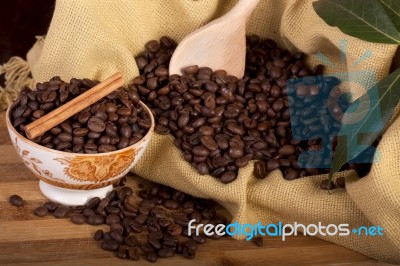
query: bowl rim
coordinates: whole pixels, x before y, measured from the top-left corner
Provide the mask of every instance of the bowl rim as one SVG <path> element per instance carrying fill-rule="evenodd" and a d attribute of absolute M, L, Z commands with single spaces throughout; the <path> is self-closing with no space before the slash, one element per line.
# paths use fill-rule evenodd
<path fill-rule="evenodd" d="M 141 104 L 150 115 L 151 126 L 147 132 L 138 142 L 131 145 L 122 149 L 119 149 L 115 151 L 110 152 L 98 153 L 89 154 L 85 153 L 77 153 L 61 151 L 49 148 L 36 143 L 21 135 L 14 127 L 11 123 L 10 118 L 10 113 L 12 104 L 7 108 L 6 115 L 6 122 L 7 128 L 13 132 L 19 138 L 26 142 L 30 145 L 37 148 L 50 152 L 66 156 L 80 156 L 87 157 L 111 155 L 122 153 L 133 148 L 136 148 L 142 144 L 142 143 L 147 141 L 147 138 L 151 138 L 155 126 L 155 122 L 154 117 L 150 109 L 146 104 L 139 100 L 139 104 Z"/>

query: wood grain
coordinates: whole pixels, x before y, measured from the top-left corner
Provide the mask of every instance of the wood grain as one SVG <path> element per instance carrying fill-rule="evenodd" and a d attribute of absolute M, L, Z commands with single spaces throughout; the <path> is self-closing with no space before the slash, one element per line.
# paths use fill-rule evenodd
<path fill-rule="evenodd" d="M 33 210 L 45 202 L 46 200 L 39 190 L 38 182 L 22 163 L 13 148 L 5 126 L 5 114 L 1 111 L 0 116 L 0 243 L 0 265 L 47 265 L 56 266 L 69 265 L 151 265 L 142 258 L 138 261 L 121 260 L 117 258 L 110 252 L 106 252 L 99 247 L 99 243 L 92 239 L 94 232 L 106 226 L 74 225 L 67 219 L 57 219 L 51 216 L 41 218 L 33 215 Z M 240 241 L 229 238 L 224 238 L 220 240 L 207 240 L 207 243 L 199 247 L 196 258 L 192 260 L 187 260 L 177 255 L 168 259 L 159 259 L 156 264 L 165 265 L 284 265 L 390 265 L 377 262 L 365 256 L 340 246 L 312 237 L 299 236 L 290 238 L 284 242 L 277 238 L 264 238 L 264 245 L 261 249 L 252 242 Z M 9 204 L 8 197 L 13 194 L 20 194 L 26 202 L 23 207 L 18 208 Z M 128 184 L 136 190 L 138 183 L 147 183 L 138 177 L 128 177 Z"/>

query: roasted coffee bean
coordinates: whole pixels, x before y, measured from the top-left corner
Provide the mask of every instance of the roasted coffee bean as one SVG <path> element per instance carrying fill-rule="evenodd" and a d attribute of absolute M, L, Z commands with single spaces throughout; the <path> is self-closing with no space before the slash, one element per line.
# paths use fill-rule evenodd
<path fill-rule="evenodd" d="M 170 224 L 167 229 L 168 233 L 173 236 L 177 236 L 181 234 L 182 232 L 182 226 L 178 224 Z"/>
<path fill-rule="evenodd" d="M 57 203 L 49 201 L 50 202 L 46 202 L 43 206 L 48 209 L 49 212 L 53 212 L 57 209 L 58 205 Z"/>
<path fill-rule="evenodd" d="M 100 119 L 96 117 L 91 117 L 88 121 L 88 129 L 94 132 L 98 132 L 100 133 L 104 131 L 106 127 L 106 125 L 103 120 Z"/>
<path fill-rule="evenodd" d="M 116 240 L 111 239 L 109 240 L 103 240 L 102 245 L 101 243 L 101 247 L 105 250 L 111 251 L 115 251 L 119 249 L 120 245 Z"/>
<path fill-rule="evenodd" d="M 195 253 L 197 248 L 197 243 L 192 240 L 190 240 L 182 244 L 183 249 L 183 253 L 182 253 L 185 258 L 189 259 L 193 259 L 195 257 Z"/>
<path fill-rule="evenodd" d="M 143 207 L 151 208 L 155 207 L 155 203 L 153 201 L 149 200 L 143 200 L 140 205 Z"/>
<path fill-rule="evenodd" d="M 141 222 L 134 220 L 130 222 L 130 226 L 133 232 L 136 233 L 140 233 L 144 231 L 144 227 L 143 227 Z"/>
<path fill-rule="evenodd" d="M 122 248 L 120 247 L 115 254 L 117 255 L 115 256 L 121 259 L 127 259 L 128 257 L 128 249 L 124 248 Z"/>
<path fill-rule="evenodd" d="M 278 153 L 282 155 L 287 156 L 295 153 L 295 147 L 292 145 L 285 145 L 280 148 L 279 147 Z"/>
<path fill-rule="evenodd" d="M 13 195 L 9 197 L 9 202 L 13 205 L 17 207 L 19 207 L 23 205 L 24 204 L 24 200 L 18 195 Z"/>
<path fill-rule="evenodd" d="M 100 199 L 99 197 L 93 197 L 95 198 L 91 198 L 85 205 L 86 208 L 91 209 L 97 207 L 98 203 L 99 205 Z"/>
<path fill-rule="evenodd" d="M 148 237 L 150 238 L 148 238 L 148 243 L 155 249 L 157 249 L 155 250 L 161 249 L 162 245 L 160 241 L 157 239 Z"/>
<path fill-rule="evenodd" d="M 129 248 L 127 252 L 128 256 L 129 259 L 134 260 L 134 261 L 139 260 L 140 256 L 138 250 L 139 249 L 132 247 L 134 248 Z"/>
<path fill-rule="evenodd" d="M 91 225 L 100 225 L 104 223 L 104 218 L 101 216 L 97 214 L 93 214 L 95 215 L 91 215 L 87 217 L 87 223 Z"/>
<path fill-rule="evenodd" d="M 261 237 L 256 237 L 255 239 L 255 243 L 258 247 L 262 247 L 263 245 L 263 238 Z"/>
<path fill-rule="evenodd" d="M 267 171 L 265 162 L 261 161 L 259 161 L 254 164 L 254 174 L 257 178 L 262 179 L 266 177 L 267 175 Z"/>
<path fill-rule="evenodd" d="M 332 180 L 331 182 L 329 179 L 324 179 L 326 180 L 321 181 L 320 186 L 321 189 L 326 190 L 334 189 L 335 187 L 335 185 Z"/>
<path fill-rule="evenodd" d="M 139 223 L 142 224 L 144 224 L 145 223 L 148 216 L 144 214 L 139 214 L 134 220 Z"/>
<path fill-rule="evenodd" d="M 207 240 L 207 238 L 202 235 L 194 235 L 190 238 L 193 240 L 197 243 L 200 244 L 204 244 Z"/>
<path fill-rule="evenodd" d="M 198 211 L 193 211 L 190 216 L 190 217 L 193 221 L 194 218 L 195 222 L 196 223 L 200 223 L 202 219 L 202 214 Z"/>
<path fill-rule="evenodd" d="M 166 258 L 171 257 L 175 255 L 175 253 L 173 249 L 164 247 L 164 248 L 161 249 L 157 251 L 158 256 L 161 258 Z"/>
<path fill-rule="evenodd" d="M 127 246 L 134 247 L 138 246 L 139 244 L 139 242 L 135 236 L 131 235 L 128 236 L 124 238 L 124 242 Z"/>
<path fill-rule="evenodd" d="M 215 218 L 216 212 L 214 208 L 207 208 L 203 210 L 202 213 L 201 212 L 203 218 L 207 220 L 211 220 Z"/>
<path fill-rule="evenodd" d="M 223 173 L 220 178 L 220 180 L 221 182 L 226 184 L 231 182 L 235 180 L 237 177 L 237 173 L 236 173 L 232 171 L 228 171 L 224 173 Z"/>
<path fill-rule="evenodd" d="M 279 168 L 279 160 L 275 159 L 270 159 L 272 160 L 268 160 L 266 164 L 267 168 L 267 171 L 270 172 L 271 172 Z"/>
<path fill-rule="evenodd" d="M 146 255 L 146 257 L 147 261 L 152 262 L 156 262 L 158 258 L 157 253 L 153 251 L 149 252 Z"/>
<path fill-rule="evenodd" d="M 151 215 L 155 217 L 160 219 L 165 218 L 166 218 L 167 214 L 165 210 L 159 207 L 156 207 L 151 210 Z"/>
<path fill-rule="evenodd" d="M 105 221 L 106 224 L 111 225 L 111 224 L 120 222 L 121 219 L 119 215 L 115 214 L 110 214 L 106 216 Z"/>
<path fill-rule="evenodd" d="M 197 65 L 192 65 L 194 66 L 189 66 L 182 69 L 182 73 L 186 75 L 192 75 L 198 72 L 199 68 Z"/>
<path fill-rule="evenodd" d="M 166 200 L 164 203 L 164 207 L 168 209 L 174 210 L 178 208 L 179 206 L 178 202 L 177 202 L 173 200 Z"/>
<path fill-rule="evenodd" d="M 336 186 L 340 188 L 344 188 L 345 186 L 345 179 L 344 177 L 340 177 L 335 180 Z"/>
<path fill-rule="evenodd" d="M 293 180 L 298 178 L 299 176 L 299 172 L 293 169 L 288 169 L 287 168 L 286 173 L 284 176 L 285 179 L 288 180 Z"/>
<path fill-rule="evenodd" d="M 47 215 L 48 213 L 48 209 L 44 207 L 38 207 L 34 210 L 34 214 L 39 217 L 43 217 Z"/>
<path fill-rule="evenodd" d="M 125 227 L 120 223 L 115 223 L 110 225 L 110 231 L 111 231 L 115 230 L 121 233 L 124 237 L 128 235 L 129 235 L 130 231 L 131 233 L 131 229 L 127 224 Z"/>
<path fill-rule="evenodd" d="M 82 214 L 76 213 L 72 215 L 71 215 L 70 219 L 72 223 L 77 224 L 82 224 L 86 223 L 86 217 Z"/>
<path fill-rule="evenodd" d="M 94 239 L 96 241 L 98 241 L 102 239 L 103 237 L 103 232 L 104 234 L 103 230 L 98 230 L 95 232 Z"/>
<path fill-rule="evenodd" d="M 53 212 L 53 216 L 56 218 L 62 218 L 66 217 L 69 213 L 70 212 L 70 208 L 65 206 L 58 206 L 56 210 Z"/>
<path fill-rule="evenodd" d="M 111 233 L 110 234 L 111 238 L 121 244 L 124 240 L 124 238 L 122 234 L 119 230 L 113 230 L 109 232 Z"/>

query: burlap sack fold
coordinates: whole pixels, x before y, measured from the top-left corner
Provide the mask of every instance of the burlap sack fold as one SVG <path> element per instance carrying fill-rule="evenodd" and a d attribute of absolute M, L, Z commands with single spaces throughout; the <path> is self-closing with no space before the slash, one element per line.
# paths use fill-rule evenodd
<path fill-rule="evenodd" d="M 319 189 L 319 183 L 325 176 L 308 177 L 293 181 L 285 181 L 279 171 L 274 171 L 266 179 L 258 180 L 252 175 L 253 163 L 241 169 L 237 180 L 226 186 L 210 176 L 201 176 L 183 160 L 181 152 L 174 147 L 172 137 L 155 135 L 148 149 L 134 171 L 145 178 L 168 185 L 194 195 L 214 199 L 226 207 L 236 220 L 242 223 L 269 222 L 338 224 L 349 223 L 351 228 L 361 226 L 378 225 L 384 228 L 384 237 L 361 237 L 352 235 L 345 237 L 325 237 L 325 239 L 386 262 L 400 263 L 400 179 L 398 175 L 400 168 L 400 122 L 398 118 L 386 132 L 379 146 L 381 161 L 374 165 L 369 175 L 359 180 L 353 172 L 341 173 L 347 176 L 346 189 L 335 190 L 330 194 Z M 57 75 L 68 81 L 71 77 L 104 79 L 118 70 L 122 71 L 128 83 L 138 73 L 134 58 L 143 48 L 147 41 L 166 35 L 178 41 L 193 30 L 228 11 L 237 1 L 191 0 L 180 1 L 146 0 L 127 1 L 59 0 L 43 47 L 39 56 L 32 56 L 30 63 L 34 79 L 39 82 Z M 374 74 L 361 76 L 366 88 L 387 75 L 397 46 L 372 44 L 342 34 L 338 29 L 327 26 L 314 12 L 310 1 L 301 0 L 291 1 L 261 0 L 248 25 L 248 32 L 275 39 L 278 44 L 292 51 L 302 51 L 310 55 L 309 60 L 310 65 L 320 63 L 315 55 L 322 52 L 332 63 L 327 68 L 328 73 L 356 71 L 362 69 L 372 70 Z M 368 49 L 373 54 L 361 64 L 354 66 L 354 62 Z M 346 57 L 341 57 L 339 46 L 345 47 L 347 42 Z M 349 86 L 358 96 L 363 92 Z"/>

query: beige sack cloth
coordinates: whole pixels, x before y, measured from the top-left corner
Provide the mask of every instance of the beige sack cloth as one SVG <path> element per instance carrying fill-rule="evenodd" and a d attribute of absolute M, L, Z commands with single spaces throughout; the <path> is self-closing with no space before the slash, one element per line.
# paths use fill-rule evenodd
<path fill-rule="evenodd" d="M 324 237 L 324 239 L 344 246 L 379 260 L 400 264 L 400 178 L 398 174 L 400 170 L 400 120 L 396 119 L 386 132 L 379 146 L 381 161 L 375 164 L 367 177 L 360 179 L 350 173 L 346 173 L 346 189 L 338 189 L 329 194 L 319 188 L 319 182 L 327 176 L 308 177 L 293 181 L 284 180 L 280 171 L 273 171 L 266 179 L 258 180 L 252 174 L 253 164 L 241 169 L 237 180 L 226 186 L 210 176 L 201 176 L 183 160 L 181 152 L 174 147 L 172 137 L 155 135 L 148 149 L 134 171 L 145 178 L 168 185 L 199 197 L 211 198 L 224 205 L 239 223 L 273 222 L 334 224 L 349 223 L 351 228 L 360 226 L 378 225 L 384 228 L 384 237 L 357 237 L 352 234 L 346 237 Z M 91 0 L 58 0 L 56 6 L 55 13 L 40 55 L 34 56 L 30 62 L 34 79 L 39 82 L 57 75 L 68 81 L 71 77 L 104 79 L 117 71 L 122 71 L 128 82 L 139 73 L 133 59 L 143 48 L 147 41 L 166 35 L 178 41 L 192 31 L 227 12 L 237 1 L 193 0 L 178 1 L 148 0 L 105 1 Z M 278 44 L 292 51 L 302 51 L 310 55 L 310 65 L 316 65 L 316 52 L 322 52 L 337 66 L 326 69 L 331 73 L 367 69 L 375 70 L 377 76 L 363 75 L 364 86 L 368 87 L 388 74 L 396 46 L 368 43 L 345 35 L 336 28 L 328 27 L 313 11 L 311 1 L 303 0 L 261 0 L 248 25 L 248 32 L 275 39 Z M 343 39 L 348 40 L 345 64 L 340 64 L 339 42 Z M 373 55 L 359 66 L 353 67 L 353 63 L 369 48 Z M 352 91 L 359 95 L 363 91 Z"/>

